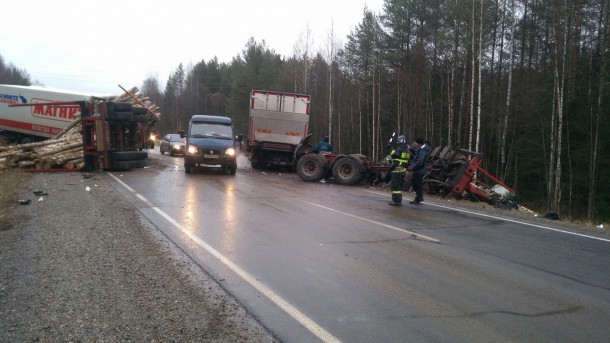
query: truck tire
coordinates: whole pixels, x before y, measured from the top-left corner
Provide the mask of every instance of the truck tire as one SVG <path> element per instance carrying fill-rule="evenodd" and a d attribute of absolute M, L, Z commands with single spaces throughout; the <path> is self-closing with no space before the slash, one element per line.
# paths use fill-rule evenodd
<path fill-rule="evenodd" d="M 185 173 L 187 174 L 191 174 L 192 172 L 192 165 L 186 164 L 184 165 Z"/>
<path fill-rule="evenodd" d="M 146 159 L 148 156 L 148 152 L 144 151 L 122 151 L 118 152 L 109 152 L 109 158 L 111 162 L 111 163 L 115 161 L 122 161 L 141 160 Z"/>
<path fill-rule="evenodd" d="M 115 161 L 117 162 L 111 164 L 111 168 L 114 170 L 128 170 L 145 167 L 147 165 L 147 161 L 145 160 L 135 160 L 133 161 Z"/>
<path fill-rule="evenodd" d="M 362 180 L 366 176 L 365 172 L 363 175 L 364 165 L 359 159 L 347 156 L 342 157 L 334 161 L 332 168 L 332 173 L 336 183 L 347 185 L 351 185 L 356 183 Z"/>
<path fill-rule="evenodd" d="M 327 161 L 325 157 L 317 154 L 312 153 L 308 153 L 300 158 L 297 163 L 296 171 L 300 178 L 304 181 L 309 182 L 313 182 L 317 181 L 321 179 L 327 174 L 329 166 Z"/>
<path fill-rule="evenodd" d="M 133 118 L 134 122 L 138 123 L 142 123 L 144 124 L 148 122 L 148 118 L 146 115 L 140 114 L 136 114 L 134 111 L 134 115 Z"/>
<path fill-rule="evenodd" d="M 265 166 L 264 162 L 265 158 L 265 154 L 261 151 L 255 149 L 252 153 L 252 157 L 250 158 L 250 162 L 253 169 L 263 169 Z"/>
<path fill-rule="evenodd" d="M 107 114 L 106 119 L 109 121 L 132 121 L 134 120 L 134 116 L 133 112 L 126 112 L 119 111 L 115 112 L 112 112 Z"/>
<path fill-rule="evenodd" d="M 109 113 L 118 112 L 131 112 L 133 107 L 134 106 L 130 103 L 126 102 L 108 102 L 107 104 L 107 108 Z"/>
<path fill-rule="evenodd" d="M 132 106 L 132 112 L 136 115 L 141 114 L 139 115 L 144 115 L 148 114 L 148 110 L 146 107 L 136 106 Z"/>

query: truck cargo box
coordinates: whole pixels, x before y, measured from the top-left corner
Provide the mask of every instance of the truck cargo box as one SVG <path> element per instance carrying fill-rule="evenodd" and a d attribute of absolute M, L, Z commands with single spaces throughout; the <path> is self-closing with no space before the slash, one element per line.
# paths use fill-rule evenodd
<path fill-rule="evenodd" d="M 307 134 L 309 122 L 310 95 L 262 90 L 252 90 L 250 99 L 249 132 L 248 147 L 251 154 L 251 160 L 253 168 L 260 168 L 275 165 L 283 165 L 290 166 L 292 162 L 292 156 L 294 149 Z"/>
<path fill-rule="evenodd" d="M 39 140 L 52 137 L 68 126 L 74 119 L 74 115 L 80 111 L 78 105 L 53 105 L 54 102 L 89 100 L 92 94 L 30 86 L 0 85 L 0 130 L 0 134 L 5 140 L 21 142 Z M 40 104 L 34 106 L 12 107 L 8 105 L 25 103 L 34 104 Z"/>

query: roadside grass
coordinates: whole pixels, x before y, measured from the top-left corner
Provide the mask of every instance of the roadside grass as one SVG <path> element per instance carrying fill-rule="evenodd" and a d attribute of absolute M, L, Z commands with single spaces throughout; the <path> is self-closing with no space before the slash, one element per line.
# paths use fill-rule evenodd
<path fill-rule="evenodd" d="M 19 191 L 24 175 L 15 171 L 9 170 L 0 172 L 0 230 L 7 230 L 13 226 L 18 216 L 15 207 L 18 206 L 18 197 Z"/>

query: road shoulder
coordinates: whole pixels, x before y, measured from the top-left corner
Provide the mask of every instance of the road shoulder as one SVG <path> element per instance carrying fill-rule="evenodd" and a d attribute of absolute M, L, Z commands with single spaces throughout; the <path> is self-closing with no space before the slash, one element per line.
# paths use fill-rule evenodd
<path fill-rule="evenodd" d="M 0 231 L 0 341 L 73 340 L 149 341 L 160 340 L 215 342 L 219 341 L 272 342 L 277 340 L 210 277 L 153 227 L 109 184 L 105 174 L 59 173 L 34 174 L 26 180 L 20 195 L 21 199 L 31 199 L 30 204 L 17 207 L 20 218 L 12 229 Z M 44 191 L 48 195 L 33 195 L 36 190 Z"/>

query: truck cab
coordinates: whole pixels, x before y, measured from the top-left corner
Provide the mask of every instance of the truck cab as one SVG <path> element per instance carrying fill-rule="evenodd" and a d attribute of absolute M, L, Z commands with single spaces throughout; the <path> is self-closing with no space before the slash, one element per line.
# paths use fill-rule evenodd
<path fill-rule="evenodd" d="M 222 116 L 198 115 L 193 115 L 189 123 L 188 132 L 182 131 L 180 133 L 181 137 L 186 137 L 186 150 L 184 156 L 184 161 L 185 173 L 191 173 L 194 167 L 219 166 L 232 175 L 236 173 L 237 166 L 238 146 L 243 139 L 243 135 L 234 136 L 232 122 L 231 118 Z"/>

